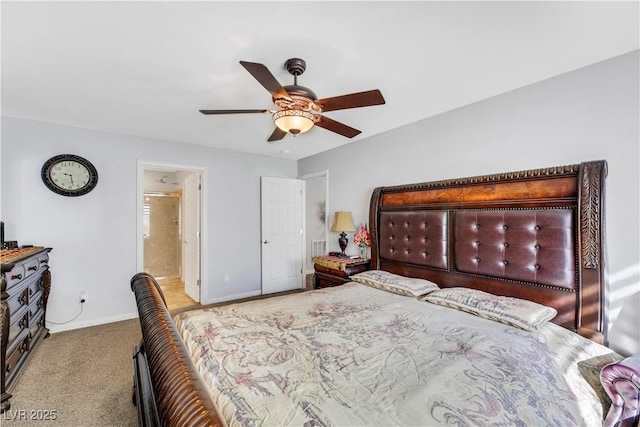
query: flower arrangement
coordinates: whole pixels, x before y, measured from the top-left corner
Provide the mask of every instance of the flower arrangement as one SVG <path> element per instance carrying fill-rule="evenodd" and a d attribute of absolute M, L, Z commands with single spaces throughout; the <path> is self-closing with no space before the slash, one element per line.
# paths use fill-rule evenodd
<path fill-rule="evenodd" d="M 366 224 L 362 225 L 362 223 L 354 235 L 354 242 L 359 248 L 359 257 L 364 259 L 368 258 L 367 252 L 367 248 L 371 245 L 371 238 Z"/>
<path fill-rule="evenodd" d="M 358 230 L 354 235 L 354 243 L 362 248 L 367 247 L 371 245 L 371 238 L 366 224 L 360 226 Z"/>

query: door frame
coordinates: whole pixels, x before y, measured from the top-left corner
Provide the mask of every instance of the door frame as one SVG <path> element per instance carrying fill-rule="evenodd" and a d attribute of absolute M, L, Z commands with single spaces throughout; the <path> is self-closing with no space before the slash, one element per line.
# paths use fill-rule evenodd
<path fill-rule="evenodd" d="M 143 226 L 144 184 L 144 170 L 167 171 L 179 171 L 196 172 L 200 173 L 203 190 L 199 192 L 200 198 L 200 259 L 200 277 L 201 281 L 200 294 L 200 301 L 206 300 L 204 293 L 204 284 L 208 283 L 208 237 L 206 232 L 208 207 L 207 202 L 206 188 L 203 184 L 207 182 L 207 170 L 205 167 L 145 160 L 137 160 L 136 205 L 136 272 L 142 272 L 144 267 L 144 249 Z"/>

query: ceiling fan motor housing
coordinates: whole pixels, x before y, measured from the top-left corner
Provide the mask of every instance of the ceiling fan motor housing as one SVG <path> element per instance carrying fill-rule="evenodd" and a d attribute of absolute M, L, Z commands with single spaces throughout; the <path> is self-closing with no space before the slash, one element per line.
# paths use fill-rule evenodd
<path fill-rule="evenodd" d="M 298 85 L 289 85 L 284 87 L 287 92 L 288 92 L 291 97 L 301 97 L 313 100 L 316 100 L 317 98 L 316 94 L 310 89 L 306 87 Z"/>
<path fill-rule="evenodd" d="M 292 85 L 284 86 L 284 88 L 291 98 L 301 98 L 302 103 L 293 101 L 292 105 L 279 105 L 274 97 L 274 103 L 282 108 L 303 108 L 301 109 L 317 112 L 321 112 L 320 106 L 312 102 L 318 99 L 316 94 L 311 89 L 297 84 L 297 76 L 303 74 L 306 68 L 306 63 L 303 59 L 297 58 L 290 58 L 285 63 L 285 68 L 290 74 L 294 76 L 294 84 Z M 305 103 L 310 105 L 300 105 Z"/>
<path fill-rule="evenodd" d="M 303 59 L 297 58 L 289 58 L 285 63 L 285 68 L 288 72 L 296 77 L 304 73 L 306 69 L 306 63 Z"/>

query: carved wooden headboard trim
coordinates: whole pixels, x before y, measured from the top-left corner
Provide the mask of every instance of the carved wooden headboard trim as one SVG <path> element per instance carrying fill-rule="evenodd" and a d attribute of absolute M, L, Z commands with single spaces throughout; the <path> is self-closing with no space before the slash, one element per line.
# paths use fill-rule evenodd
<path fill-rule="evenodd" d="M 601 160 L 572 165 L 421 183 L 377 188 L 373 191 L 370 207 L 370 229 L 372 236 L 372 268 L 386 270 L 409 276 L 426 278 L 434 281 L 443 287 L 466 286 L 502 295 L 524 298 L 554 307 L 559 313 L 554 322 L 595 340 L 606 343 L 606 293 L 607 287 L 604 201 L 607 161 Z M 561 280 L 560 286 L 544 281 L 514 279 L 514 274 L 496 275 L 490 270 L 476 274 L 456 267 L 463 264 L 461 250 L 456 248 L 456 223 L 461 213 L 476 209 L 486 218 L 492 215 L 508 216 L 508 212 L 521 211 L 526 218 L 527 212 L 542 212 L 548 210 L 553 220 L 570 224 L 571 239 L 566 245 L 567 257 L 564 261 L 566 274 L 575 275 L 575 279 Z M 398 227 L 388 218 L 412 218 L 403 229 L 405 244 L 397 238 Z M 446 226 L 445 236 L 439 231 L 435 235 L 426 230 L 427 218 L 438 218 L 437 227 Z M 428 260 L 427 240 L 434 236 L 442 249 Z M 408 239 L 423 240 L 421 258 L 411 253 L 417 243 Z M 419 217 L 425 223 L 421 228 L 408 223 Z M 528 276 L 523 273 L 515 272 L 515 278 Z M 406 255 L 398 254 L 394 250 L 404 250 Z"/>

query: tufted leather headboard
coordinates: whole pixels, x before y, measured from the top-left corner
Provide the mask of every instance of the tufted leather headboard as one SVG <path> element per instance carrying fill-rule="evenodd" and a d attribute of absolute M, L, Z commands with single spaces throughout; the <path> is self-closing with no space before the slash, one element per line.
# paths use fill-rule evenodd
<path fill-rule="evenodd" d="M 427 278 L 444 287 L 463 286 L 482 290 L 495 294 L 527 299 L 555 308 L 559 312 L 553 322 L 606 345 L 606 252 L 604 221 L 605 180 L 607 173 L 607 161 L 594 161 L 574 165 L 424 183 L 377 188 L 373 191 L 370 208 L 370 226 L 372 237 L 372 268 L 385 270 L 411 277 Z"/>

